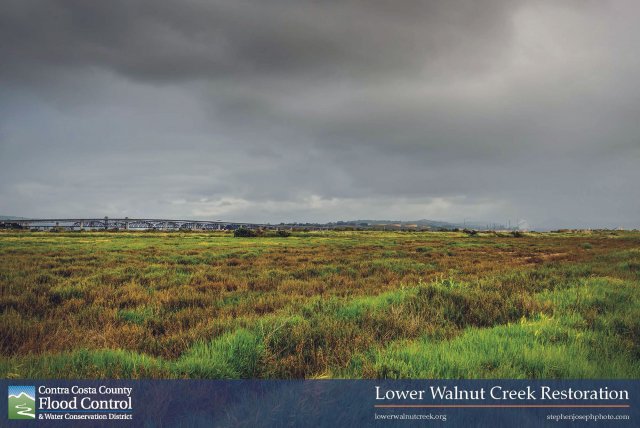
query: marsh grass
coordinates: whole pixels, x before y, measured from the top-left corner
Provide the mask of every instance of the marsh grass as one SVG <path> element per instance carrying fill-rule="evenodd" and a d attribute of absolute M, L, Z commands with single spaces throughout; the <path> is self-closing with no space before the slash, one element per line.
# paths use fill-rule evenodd
<path fill-rule="evenodd" d="M 640 378 L 640 298 L 640 234 L 629 232 L 577 234 L 489 234 L 485 233 L 347 232 L 300 232 L 288 237 L 234 238 L 228 233 L 103 232 L 69 233 L 0 232 L 0 373 L 7 378 L 297 378 L 309 377 L 584 378 Z"/>

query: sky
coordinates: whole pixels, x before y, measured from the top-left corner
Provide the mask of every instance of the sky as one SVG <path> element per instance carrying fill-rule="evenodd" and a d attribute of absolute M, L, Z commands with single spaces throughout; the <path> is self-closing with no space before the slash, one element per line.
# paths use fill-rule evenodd
<path fill-rule="evenodd" d="M 279 223 L 371 219 L 469 221 L 526 224 L 533 228 L 590 227 L 640 228 L 640 25 L 640 3 L 635 0 L 440 0 L 294 0 L 2 0 L 0 10 L 0 214 L 30 217 L 160 217 Z"/>

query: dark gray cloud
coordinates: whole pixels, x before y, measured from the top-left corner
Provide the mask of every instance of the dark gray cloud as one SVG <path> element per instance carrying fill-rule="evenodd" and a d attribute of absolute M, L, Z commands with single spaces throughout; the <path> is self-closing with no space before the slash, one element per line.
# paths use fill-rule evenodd
<path fill-rule="evenodd" d="M 206 79 L 237 76 L 281 77 L 307 73 L 312 76 L 360 78 L 362 74 L 384 74 L 401 70 L 415 72 L 424 70 L 449 75 L 453 65 L 458 70 L 492 67 L 495 57 L 509 41 L 505 36 L 510 30 L 509 14 L 515 2 L 503 0 L 489 0 L 482 3 L 456 0 L 445 2 L 404 1 L 392 4 L 387 1 L 295 1 L 291 0 L 259 1 L 142 0 L 138 1 L 116 0 L 108 2 L 8 0 L 4 2 L 1 22 L 2 50 L 14 59 L 5 70 L 23 75 L 39 74 L 38 66 L 61 67 L 105 67 L 132 78 L 144 80 Z"/>
<path fill-rule="evenodd" d="M 351 218 L 426 218 L 500 221 L 525 219 L 534 226 L 640 226 L 640 167 L 640 90 L 633 84 L 640 68 L 639 31 L 633 20 L 640 8 L 631 0 L 554 2 L 549 0 L 429 1 L 158 0 L 91 2 L 76 0 L 5 0 L 0 9 L 0 213 L 33 216 L 102 215 L 211 217 L 253 221 L 328 220 Z"/>

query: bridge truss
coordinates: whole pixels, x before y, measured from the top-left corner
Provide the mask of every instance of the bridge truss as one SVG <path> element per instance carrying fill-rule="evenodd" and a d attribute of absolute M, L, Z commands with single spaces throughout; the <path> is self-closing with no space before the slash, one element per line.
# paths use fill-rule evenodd
<path fill-rule="evenodd" d="M 254 229 L 259 228 L 278 228 L 278 226 L 254 223 L 230 222 L 198 220 L 156 219 L 138 218 L 113 218 L 103 217 L 105 218 L 43 219 L 0 220 L 0 228 L 11 228 L 45 230 L 56 228 L 68 230 L 111 230 L 115 229 L 122 230 L 165 230 L 169 231 L 184 230 L 234 230 L 241 227 Z"/>

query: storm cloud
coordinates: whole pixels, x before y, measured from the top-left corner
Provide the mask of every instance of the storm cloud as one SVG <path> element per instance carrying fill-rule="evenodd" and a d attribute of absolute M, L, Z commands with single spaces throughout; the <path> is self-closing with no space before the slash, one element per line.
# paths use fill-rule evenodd
<path fill-rule="evenodd" d="M 364 218 L 472 220 L 493 222 L 526 221 L 534 227 L 640 227 L 640 88 L 635 82 L 640 70 L 640 31 L 635 23 L 640 7 L 635 1 L 456 0 L 438 1 L 167 0 L 90 2 L 78 0 L 4 0 L 0 10 L 0 214 L 28 216 L 153 216 L 265 222 L 318 221 Z"/>

